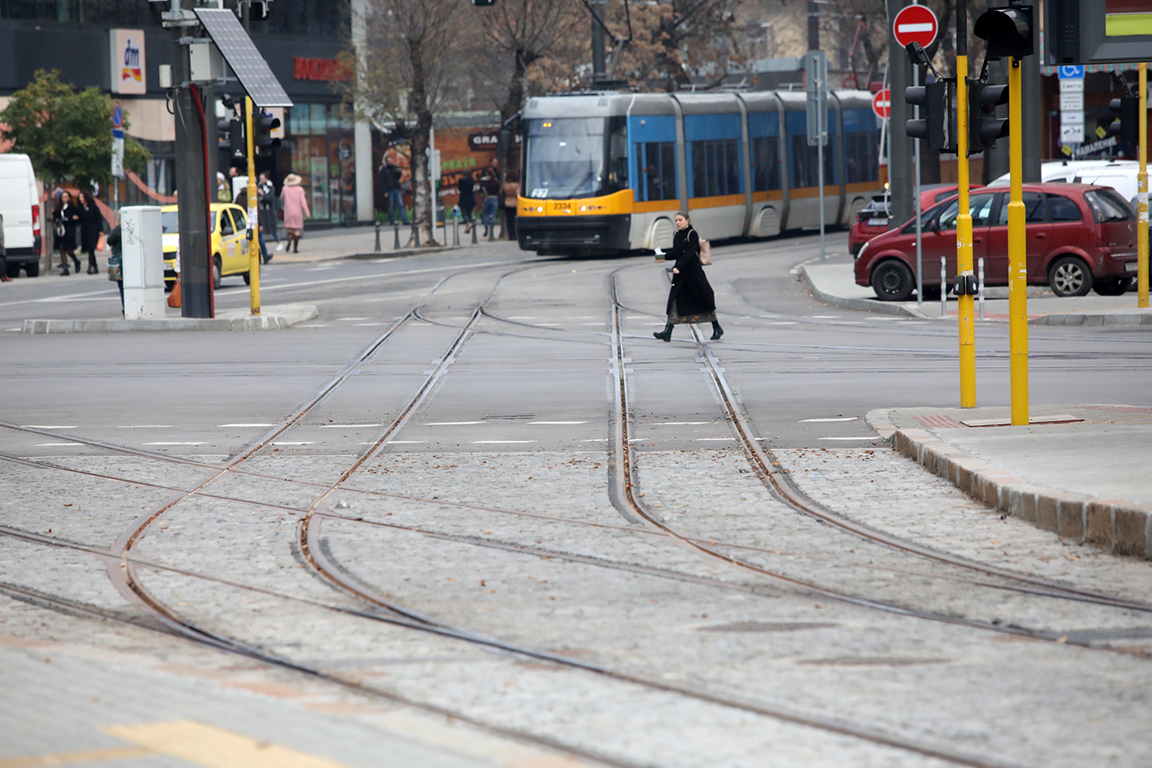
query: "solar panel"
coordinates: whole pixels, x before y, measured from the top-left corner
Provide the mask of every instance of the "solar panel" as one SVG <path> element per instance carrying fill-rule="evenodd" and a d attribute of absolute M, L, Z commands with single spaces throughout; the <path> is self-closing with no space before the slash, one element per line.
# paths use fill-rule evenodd
<path fill-rule="evenodd" d="M 258 107 L 291 107 L 293 104 L 264 59 L 232 11 L 224 9 L 196 8 L 195 13 L 228 64 L 235 73 L 247 93 Z"/>

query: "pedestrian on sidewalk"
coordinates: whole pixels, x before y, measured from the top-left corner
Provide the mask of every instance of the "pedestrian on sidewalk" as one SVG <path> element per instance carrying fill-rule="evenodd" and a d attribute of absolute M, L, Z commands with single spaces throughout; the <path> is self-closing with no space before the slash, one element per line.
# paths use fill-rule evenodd
<path fill-rule="evenodd" d="M 110 252 L 108 263 L 108 272 L 109 280 L 117 283 L 119 291 L 122 314 L 124 314 L 124 300 L 122 266 L 122 236 L 119 212 L 117 213 L 116 224 L 109 234 L 106 242 Z"/>
<path fill-rule="evenodd" d="M 380 172 L 380 182 L 386 198 L 390 225 L 395 225 L 397 208 L 402 223 L 407 226 L 409 223 L 403 198 L 402 177 L 402 172 L 394 163 L 391 158 L 387 158 Z"/>
<path fill-rule="evenodd" d="M 473 211 L 476 207 L 475 188 L 475 182 L 471 172 L 465 172 L 457 183 L 459 194 L 458 206 L 461 212 L 461 216 L 465 222 L 465 233 L 471 232 L 473 225 Z"/>
<path fill-rule="evenodd" d="M 281 250 L 278 232 L 278 223 L 276 215 L 276 198 L 274 185 L 271 181 L 267 172 L 263 172 L 259 175 L 258 194 L 258 202 L 259 220 L 262 231 L 270 234 L 278 246 L 277 250 Z M 272 260 L 270 254 L 266 261 Z"/>
<path fill-rule="evenodd" d="M 98 274 L 99 272 L 95 253 L 99 246 L 100 237 L 104 229 L 104 219 L 92 195 L 87 192 L 80 192 L 80 249 L 88 255 L 88 261 L 87 274 Z"/>
<path fill-rule="evenodd" d="M 707 279 L 700 260 L 700 237 L 692 227 L 687 212 L 681 212 L 674 217 L 677 229 L 670 254 L 676 261 L 672 270 L 673 278 L 666 307 L 667 323 L 663 331 L 654 333 L 655 338 L 669 342 L 675 324 L 711 321 L 713 329 L 712 341 L 719 340 L 724 332 L 716 318 L 714 292 Z"/>
<path fill-rule="evenodd" d="M 74 264 L 76 273 L 80 274 L 80 262 L 74 252 L 76 248 L 76 228 L 80 220 L 80 214 L 79 207 L 73 202 L 71 193 L 65 190 L 61 193 L 59 201 L 53 213 L 53 220 L 57 247 L 60 252 L 62 270 L 61 276 L 69 276 L 69 257 Z"/>
<path fill-rule="evenodd" d="M 512 171 L 507 174 L 507 178 L 502 187 L 501 194 L 503 202 L 507 240 L 517 240 L 515 228 L 519 193 L 519 178 L 517 172 Z"/>
<path fill-rule="evenodd" d="M 291 172 L 285 179 L 281 195 L 284 208 L 284 220 L 287 236 L 287 248 L 289 252 L 297 253 L 305 218 L 310 218 L 311 214 L 307 202 L 306 195 L 301 185 L 301 176 Z"/>
<path fill-rule="evenodd" d="M 484 226 L 484 236 L 488 238 L 490 230 L 494 233 L 497 211 L 500 205 L 500 197 L 501 187 L 498 174 L 490 165 L 484 172 L 479 182 L 484 194 L 482 205 L 482 219 Z"/>

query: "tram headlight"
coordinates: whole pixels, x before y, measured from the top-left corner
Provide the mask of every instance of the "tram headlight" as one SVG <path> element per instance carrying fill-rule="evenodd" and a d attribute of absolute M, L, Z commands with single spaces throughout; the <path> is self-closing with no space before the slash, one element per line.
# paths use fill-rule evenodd
<path fill-rule="evenodd" d="M 544 208 L 541 206 L 536 208 L 538 213 L 542 213 L 544 212 Z"/>
<path fill-rule="evenodd" d="M 587 207 L 586 205 L 582 205 L 580 208 L 581 213 L 582 212 L 586 212 L 587 211 Z"/>

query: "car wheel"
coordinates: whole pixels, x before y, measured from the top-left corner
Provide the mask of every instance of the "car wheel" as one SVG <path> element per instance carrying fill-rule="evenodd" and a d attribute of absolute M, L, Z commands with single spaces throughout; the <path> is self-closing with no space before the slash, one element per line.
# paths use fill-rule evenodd
<path fill-rule="evenodd" d="M 213 257 L 212 274 L 213 290 L 219 290 L 221 286 L 222 272 L 222 264 L 219 256 Z"/>
<path fill-rule="evenodd" d="M 1126 293 L 1130 288 L 1134 287 L 1136 282 L 1135 278 L 1129 277 L 1124 277 L 1120 278 L 1107 278 L 1096 280 L 1093 285 L 1093 290 L 1098 294 L 1104 296 L 1117 296 Z"/>
<path fill-rule="evenodd" d="M 1078 296 L 1085 296 L 1093 288 L 1093 276 L 1087 265 L 1082 259 L 1071 256 L 1065 256 L 1057 259 L 1049 269 L 1048 282 L 1055 295 L 1059 297 Z"/>
<path fill-rule="evenodd" d="M 40 265 L 38 261 L 25 263 L 24 270 L 28 277 L 37 277 L 40 273 Z"/>
<path fill-rule="evenodd" d="M 905 301 L 912 295 L 915 286 L 914 276 L 910 268 L 900 260 L 889 260 L 883 262 L 874 269 L 871 279 L 871 285 L 878 298 L 883 301 Z"/>

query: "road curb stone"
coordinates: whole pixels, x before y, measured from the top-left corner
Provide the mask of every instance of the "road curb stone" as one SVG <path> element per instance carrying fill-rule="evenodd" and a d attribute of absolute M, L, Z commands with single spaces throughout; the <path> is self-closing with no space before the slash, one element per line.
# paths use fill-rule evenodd
<path fill-rule="evenodd" d="M 1097 499 L 1081 494 L 1062 492 L 1029 484 L 1016 477 L 964 452 L 925 429 L 913 428 L 896 428 L 884 410 L 868 412 L 866 419 L 895 449 L 916 461 L 933 473 L 952 482 L 963 492 L 999 511 L 1081 543 L 1102 545 L 1116 554 L 1152 559 L 1152 507 L 1115 499 Z"/>

